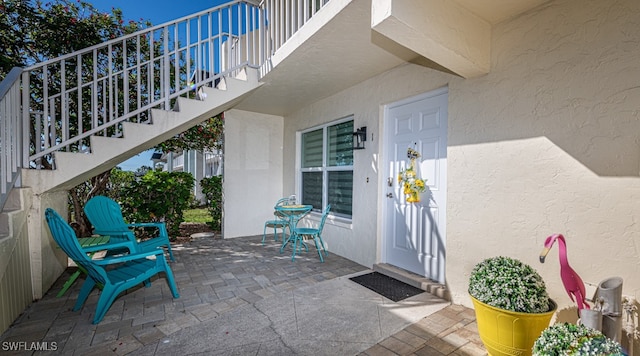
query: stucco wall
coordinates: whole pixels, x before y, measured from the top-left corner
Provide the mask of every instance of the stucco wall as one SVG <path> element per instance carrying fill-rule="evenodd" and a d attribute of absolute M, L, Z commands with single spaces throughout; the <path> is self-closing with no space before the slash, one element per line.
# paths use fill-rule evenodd
<path fill-rule="evenodd" d="M 553 233 L 563 233 L 567 239 L 569 261 L 585 282 L 597 283 L 611 275 L 624 278 L 624 293 L 640 298 L 640 230 L 637 223 L 640 213 L 640 61 L 640 40 L 637 30 L 640 19 L 640 2 L 632 0 L 611 2 L 570 0 L 553 2 L 493 28 L 491 73 L 479 79 L 451 81 L 449 119 L 449 197 L 447 251 L 447 278 L 454 302 L 470 305 L 466 294 L 467 280 L 471 267 L 483 258 L 499 254 L 518 257 L 533 266 L 542 274 L 550 288 L 552 297 L 562 306 L 572 304 L 560 283 L 557 245 L 544 265 L 538 262 L 538 255 L 547 236 Z"/>
<path fill-rule="evenodd" d="M 292 192 L 282 190 L 282 154 L 283 148 L 282 143 L 283 121 L 282 117 L 237 110 L 225 111 L 225 135 L 224 152 L 225 158 L 223 190 L 224 188 L 223 238 L 229 238 L 262 234 L 265 220 L 272 219 L 273 206 L 279 198 L 292 194 Z M 246 204 L 252 205 L 249 209 Z"/>
<path fill-rule="evenodd" d="M 53 239 L 46 223 L 44 213 L 46 208 L 54 208 L 61 216 L 66 217 L 68 212 L 67 200 L 68 196 L 67 190 L 33 195 L 32 203 L 29 213 L 29 247 L 31 258 L 31 265 L 33 296 L 34 299 L 40 299 L 48 290 L 67 267 L 68 263 L 68 259 L 66 255 Z"/>
<path fill-rule="evenodd" d="M 356 127 L 368 126 L 367 149 L 355 152 L 353 226 L 326 225 L 325 235 L 331 251 L 367 266 L 379 261 L 379 206 L 380 202 L 378 170 L 383 104 L 449 85 L 448 213 L 447 236 L 447 281 L 454 303 L 471 306 L 467 293 L 468 275 L 474 264 L 487 257 L 501 255 L 516 257 L 533 266 L 543 275 L 552 296 L 561 307 L 572 305 L 560 281 L 556 246 L 544 265 L 537 260 L 544 240 L 551 233 L 563 233 L 567 237 L 569 261 L 585 282 L 597 283 L 610 275 L 624 278 L 624 294 L 640 297 L 640 235 L 637 223 L 640 212 L 640 86 L 640 48 L 637 27 L 640 20 L 640 3 L 633 0 L 611 2 L 569 0 L 552 2 L 493 28 L 491 72 L 484 77 L 467 80 L 411 64 L 404 65 L 309 106 L 285 118 L 284 191 L 292 191 L 295 185 L 295 135 L 297 131 L 353 114 Z"/>
<path fill-rule="evenodd" d="M 367 125 L 367 138 L 365 149 L 354 151 L 354 197 L 352 223 L 349 224 L 328 220 L 324 228 L 323 239 L 327 244 L 330 252 L 346 257 L 369 268 L 379 260 L 379 198 L 379 170 L 380 154 L 381 120 L 384 104 L 389 103 L 445 86 L 452 76 L 413 65 L 405 65 L 393 71 L 377 76 L 351 88 L 315 103 L 285 118 L 285 147 L 295 147 L 296 132 L 304 129 L 351 115 L 354 115 L 354 129 Z M 285 172 L 284 179 L 285 191 L 295 189 L 295 150 L 286 148 L 284 163 Z"/>

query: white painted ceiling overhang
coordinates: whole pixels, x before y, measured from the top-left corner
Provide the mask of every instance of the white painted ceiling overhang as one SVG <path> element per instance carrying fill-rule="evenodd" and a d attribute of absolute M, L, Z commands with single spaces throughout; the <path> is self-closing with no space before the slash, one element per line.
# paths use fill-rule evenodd
<path fill-rule="evenodd" d="M 273 69 L 261 79 L 265 84 L 236 107 L 239 109 L 283 116 L 409 61 L 458 75 L 464 78 L 472 78 L 488 73 L 490 66 L 490 39 L 492 26 L 541 5 L 549 0 L 332 0 L 322 9 L 274 55 L 271 65 Z"/>

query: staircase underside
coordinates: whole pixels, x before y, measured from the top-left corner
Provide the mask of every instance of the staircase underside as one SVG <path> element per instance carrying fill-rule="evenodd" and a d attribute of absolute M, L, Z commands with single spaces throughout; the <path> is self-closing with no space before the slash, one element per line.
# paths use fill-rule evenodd
<path fill-rule="evenodd" d="M 168 139 L 212 117 L 233 107 L 260 86 L 257 77 L 257 69 L 246 69 L 238 78 L 225 78 L 218 88 L 201 87 L 206 96 L 201 100 L 191 99 L 180 97 L 173 111 L 152 109 L 152 124 L 144 124 L 123 122 L 122 137 L 112 137 L 94 136 L 90 137 L 91 153 L 72 153 L 59 151 L 55 153 L 56 170 L 41 170 L 27 169 L 23 170 L 23 185 L 31 187 L 36 194 L 50 191 L 67 190 L 87 180 L 96 175 L 111 169 L 123 161 Z"/>

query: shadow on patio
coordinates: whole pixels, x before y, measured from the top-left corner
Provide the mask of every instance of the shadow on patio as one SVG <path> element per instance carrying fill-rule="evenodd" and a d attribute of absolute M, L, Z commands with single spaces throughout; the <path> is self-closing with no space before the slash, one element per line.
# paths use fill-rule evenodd
<path fill-rule="evenodd" d="M 203 237 L 173 246 L 177 261 L 171 264 L 180 292 L 180 298 L 174 300 L 164 280 L 154 280 L 150 288 L 138 288 L 130 290 L 116 300 L 100 324 L 91 325 L 98 293 L 94 290 L 81 312 L 71 312 L 82 282 L 77 282 L 61 299 L 55 296 L 74 269 L 69 268 L 42 299 L 32 304 L 0 338 L 3 353 L 24 354 L 114 354 L 157 355 L 173 354 L 242 355 L 385 355 L 406 354 L 429 355 L 486 355 L 478 336 L 473 311 L 460 306 L 450 306 L 448 302 L 426 293 L 395 303 L 349 280 L 352 275 L 371 271 L 366 268 L 331 253 L 321 264 L 313 247 L 290 262 L 290 250 L 279 254 L 280 245 L 272 240 L 262 247 L 260 235 L 226 240 Z"/>

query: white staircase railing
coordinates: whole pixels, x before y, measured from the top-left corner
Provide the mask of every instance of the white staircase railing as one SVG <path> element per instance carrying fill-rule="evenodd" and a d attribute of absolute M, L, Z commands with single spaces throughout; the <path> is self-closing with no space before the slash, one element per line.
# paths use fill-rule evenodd
<path fill-rule="evenodd" d="M 204 86 L 213 86 L 223 77 L 245 66 L 258 67 L 265 59 L 265 54 L 257 51 L 265 40 L 265 10 L 246 1 L 234 1 L 227 4 L 167 23 L 146 29 L 26 68 L 22 75 L 23 87 L 30 88 L 31 94 L 25 97 L 23 120 L 30 122 L 30 154 L 24 164 L 36 169 L 52 169 L 55 163 L 51 154 L 56 151 L 82 152 L 91 150 L 89 137 L 93 135 L 112 137 L 121 136 L 121 122 L 151 123 L 151 108 L 171 110 L 179 96 L 195 98 L 195 89 Z"/>
<path fill-rule="evenodd" d="M 91 152 L 89 137 L 93 135 L 115 137 L 122 135 L 122 122 L 152 123 L 151 109 L 172 110 L 178 97 L 198 98 L 196 91 L 203 86 L 215 86 L 224 76 L 233 75 L 244 67 L 258 68 L 323 7 L 330 0 L 236 0 L 220 6 L 140 31 L 22 69 L 14 69 L 0 85 L 0 211 L 11 187 L 19 185 L 19 168 L 55 169 L 54 151 Z"/>
<path fill-rule="evenodd" d="M 0 84 L 0 212 L 4 205 L 11 189 L 16 186 L 19 186 L 22 157 L 23 130 L 21 118 L 22 117 L 20 101 L 21 101 L 20 82 L 20 76 L 23 70 L 19 68 L 13 68 L 6 77 Z"/>

